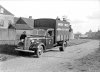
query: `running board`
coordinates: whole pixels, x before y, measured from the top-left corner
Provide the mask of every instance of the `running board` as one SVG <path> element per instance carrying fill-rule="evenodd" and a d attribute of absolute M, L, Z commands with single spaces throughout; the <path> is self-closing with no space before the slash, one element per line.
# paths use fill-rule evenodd
<path fill-rule="evenodd" d="M 35 51 L 28 50 L 16 49 L 15 50 L 17 51 L 28 52 L 34 53 Z"/>

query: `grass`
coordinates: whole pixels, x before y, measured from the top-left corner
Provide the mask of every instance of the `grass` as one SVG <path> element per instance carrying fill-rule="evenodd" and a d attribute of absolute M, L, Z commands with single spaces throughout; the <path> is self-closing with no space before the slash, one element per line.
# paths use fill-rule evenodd
<path fill-rule="evenodd" d="M 74 40 L 70 40 L 68 43 L 69 46 L 77 45 L 80 44 L 85 43 L 90 41 L 90 39 L 72 39 Z"/>

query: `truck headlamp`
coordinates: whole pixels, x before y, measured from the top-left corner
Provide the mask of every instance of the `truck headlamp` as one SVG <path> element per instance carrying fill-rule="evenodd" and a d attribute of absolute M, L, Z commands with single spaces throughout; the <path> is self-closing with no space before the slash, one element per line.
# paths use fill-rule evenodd
<path fill-rule="evenodd" d="M 36 41 L 34 40 L 31 41 L 32 43 Z"/>
<path fill-rule="evenodd" d="M 30 43 L 38 43 L 38 40 L 34 39 L 30 41 L 32 42 Z"/>

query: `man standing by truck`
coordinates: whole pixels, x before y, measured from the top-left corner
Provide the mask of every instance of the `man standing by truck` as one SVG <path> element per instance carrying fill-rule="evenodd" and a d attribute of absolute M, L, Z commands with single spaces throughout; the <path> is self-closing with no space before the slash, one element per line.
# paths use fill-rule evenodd
<path fill-rule="evenodd" d="M 26 36 L 26 31 L 25 31 L 21 34 L 20 39 L 21 40 L 25 40 L 25 38 L 27 35 Z"/>

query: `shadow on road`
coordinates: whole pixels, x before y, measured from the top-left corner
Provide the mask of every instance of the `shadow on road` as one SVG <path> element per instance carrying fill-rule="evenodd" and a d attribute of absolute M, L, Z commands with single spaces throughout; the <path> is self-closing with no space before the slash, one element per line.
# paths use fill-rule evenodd
<path fill-rule="evenodd" d="M 44 52 L 59 52 L 59 50 L 50 49 L 46 51 Z"/>
<path fill-rule="evenodd" d="M 16 46 L 12 46 L 8 45 L 10 46 L 6 45 L 0 45 L 0 61 L 5 61 L 10 59 L 17 58 L 19 56 L 15 50 L 14 50 Z"/>
<path fill-rule="evenodd" d="M 15 51 L 16 46 L 12 46 L 4 45 L 0 45 L 0 61 L 5 61 L 11 59 L 17 58 L 20 57 L 24 57 L 33 58 L 37 58 L 35 54 L 26 52 L 21 52 Z M 52 49 L 54 50 L 51 49 L 46 51 L 43 53 L 50 52 L 59 52 L 59 50 L 56 50 Z"/>
<path fill-rule="evenodd" d="M 11 59 L 12 59 L 20 57 L 31 57 L 35 58 L 35 56 L 32 56 L 35 54 L 22 52 L 15 51 L 15 47 L 17 46 L 12 46 L 4 45 L 0 45 L 0 61 L 5 61 Z"/>

